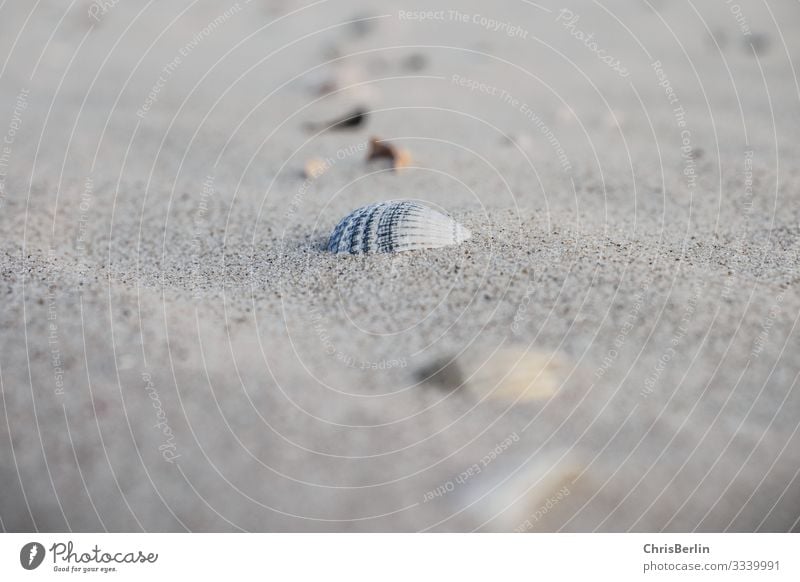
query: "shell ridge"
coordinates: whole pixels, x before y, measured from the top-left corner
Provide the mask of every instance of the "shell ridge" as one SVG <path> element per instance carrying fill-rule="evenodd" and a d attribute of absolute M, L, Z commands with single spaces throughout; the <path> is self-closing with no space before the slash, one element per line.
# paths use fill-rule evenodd
<path fill-rule="evenodd" d="M 393 230 L 397 221 L 396 214 L 402 209 L 402 202 L 391 207 L 389 211 L 383 215 L 381 222 L 379 226 L 378 241 L 379 252 L 393 252 L 394 250 Z"/>
<path fill-rule="evenodd" d="M 364 226 L 364 235 L 362 239 L 362 253 L 368 253 L 371 247 L 372 241 L 374 237 L 373 230 L 373 226 L 375 222 L 376 215 L 382 214 L 382 209 L 384 211 L 385 205 L 379 204 L 374 206 L 368 217 Z"/>
<path fill-rule="evenodd" d="M 338 252 L 339 242 L 341 238 L 342 234 L 347 223 L 347 219 L 343 219 L 336 227 L 328 242 L 328 250 L 331 252 Z"/>
<path fill-rule="evenodd" d="M 367 208 L 353 217 L 353 220 L 349 235 L 348 249 L 351 254 L 356 254 L 356 242 L 357 238 L 360 234 L 360 225 L 364 218 L 370 210 Z"/>

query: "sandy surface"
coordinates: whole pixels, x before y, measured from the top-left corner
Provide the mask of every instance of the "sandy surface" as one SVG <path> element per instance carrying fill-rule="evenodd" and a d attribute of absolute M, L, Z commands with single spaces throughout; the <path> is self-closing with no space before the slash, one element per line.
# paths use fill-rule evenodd
<path fill-rule="evenodd" d="M 166 3 L 146 7 L 124 0 L 102 11 L 87 2 L 6 2 L 0 10 L 0 177 L 0 383 L 0 520 L 4 530 L 214 531 L 625 530 L 784 531 L 800 528 L 799 262 L 800 196 L 798 80 L 800 3 L 741 1 L 739 14 L 727 3 L 575 2 L 572 19 L 552 2 L 461 3 L 458 15 L 435 3 L 298 2 Z M 417 198 L 446 209 L 474 233 L 459 247 L 387 256 L 334 257 L 322 249 L 338 219 L 360 205 L 397 198 Z M 365 162 L 367 141 L 373 134 L 410 150 L 415 163 L 400 172 Z M 310 132 L 306 124 L 337 118 L 361 104 L 371 111 L 365 123 L 352 131 Z M 313 156 L 332 160 L 322 177 L 305 180 L 302 166 Z M 517 398 L 494 390 L 517 367 Z M 509 367 L 509 352 L 540 363 Z M 412 20 L 418 10 L 443 10 L 426 21 Z"/>

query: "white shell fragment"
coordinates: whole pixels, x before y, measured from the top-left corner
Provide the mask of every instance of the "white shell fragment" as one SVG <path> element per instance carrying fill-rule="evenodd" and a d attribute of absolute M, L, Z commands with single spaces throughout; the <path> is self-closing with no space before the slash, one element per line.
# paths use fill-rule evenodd
<path fill-rule="evenodd" d="M 464 527 L 485 532 L 531 532 L 556 531 L 571 521 L 577 521 L 578 528 L 583 519 L 590 520 L 591 515 L 584 516 L 578 511 L 600 489 L 592 471 L 586 472 L 586 466 L 578 461 L 577 455 L 569 451 L 558 450 L 527 461 L 501 458 L 490 465 L 485 480 L 475 480 L 469 483 L 455 502 L 461 507 L 467 507 L 471 523 L 465 523 Z"/>
<path fill-rule="evenodd" d="M 357 209 L 340 221 L 331 235 L 327 247 L 330 252 L 351 254 L 386 253 L 435 248 L 459 244 L 470 238 L 471 232 L 448 216 L 413 200 L 398 200 L 373 204 Z"/>
<path fill-rule="evenodd" d="M 521 346 L 501 348 L 471 376 L 471 386 L 476 393 L 495 399 L 518 402 L 545 400 L 554 396 L 562 385 L 572 369 L 572 365 L 563 355 L 556 353 L 533 351 Z"/>

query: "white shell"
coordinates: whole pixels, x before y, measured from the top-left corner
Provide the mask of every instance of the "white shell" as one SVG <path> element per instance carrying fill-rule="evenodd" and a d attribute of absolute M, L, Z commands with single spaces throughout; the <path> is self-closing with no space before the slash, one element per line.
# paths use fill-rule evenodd
<path fill-rule="evenodd" d="M 451 502 L 459 509 L 467 508 L 465 518 L 470 521 L 462 527 L 485 532 L 535 532 L 556 531 L 571 522 L 573 526 L 591 521 L 591 512 L 584 517 L 581 509 L 603 489 L 595 471 L 582 461 L 583 455 L 576 449 L 559 449 L 538 454 L 532 458 L 520 450 L 525 447 L 524 436 L 515 432 L 497 443 L 492 452 L 483 457 L 481 464 L 484 468 L 491 462 L 482 479 L 463 480 L 466 473 L 459 475 L 465 485 Z"/>
<path fill-rule="evenodd" d="M 412 250 L 436 248 L 458 244 L 470 238 L 471 232 L 448 216 L 413 200 L 397 200 L 373 204 L 357 209 L 341 220 L 331 235 L 327 247 L 330 252 L 354 254 L 398 252 Z"/>

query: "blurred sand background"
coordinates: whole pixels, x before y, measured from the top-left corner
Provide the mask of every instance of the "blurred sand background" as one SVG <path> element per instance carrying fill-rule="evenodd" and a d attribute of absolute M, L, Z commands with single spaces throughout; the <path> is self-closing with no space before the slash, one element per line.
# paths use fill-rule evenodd
<path fill-rule="evenodd" d="M 457 10 L 444 2 L 285 1 L 104 3 L 7 0 L 0 7 L 0 290 L 0 524 L 5 531 L 788 531 L 800 528 L 799 239 L 800 2 L 763 1 L 459 2 Z M 332 226 L 356 206 L 398 198 L 417 198 L 446 209 L 474 233 L 459 247 L 391 256 L 340 257 L 322 251 Z M 372 135 L 410 150 L 414 164 L 398 172 L 364 159 Z M 365 123 L 349 131 L 310 132 L 306 126 L 348 113 L 360 105 L 370 110 Z M 307 159 L 331 159 L 321 177 L 303 177 Z M 522 378 L 505 398 L 494 390 L 514 368 Z"/>

